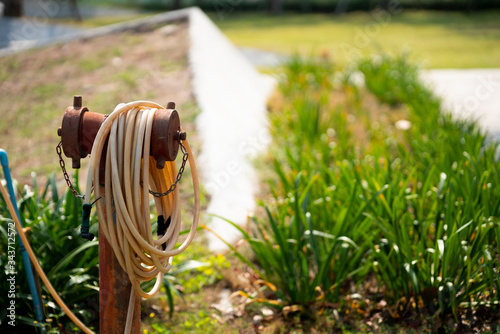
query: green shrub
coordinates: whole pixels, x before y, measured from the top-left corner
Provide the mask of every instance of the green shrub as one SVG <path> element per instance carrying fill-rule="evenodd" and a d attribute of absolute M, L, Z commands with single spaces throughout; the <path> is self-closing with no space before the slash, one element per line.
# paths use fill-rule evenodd
<path fill-rule="evenodd" d="M 61 198 L 58 193 L 54 175 L 51 175 L 44 189 L 38 188 L 36 175 L 33 175 L 33 188 L 26 186 L 20 191 L 18 204 L 23 227 L 29 229 L 28 236 L 31 245 L 42 267 L 56 290 L 65 302 L 88 326 L 96 327 L 98 322 L 98 241 L 89 242 L 80 237 L 81 210 L 82 206 L 81 200 L 74 197 L 70 191 L 66 191 Z M 34 314 L 20 251 L 18 239 L 16 237 L 16 280 L 17 292 L 16 297 L 18 326 L 24 324 L 29 326 L 38 325 L 34 321 Z M 65 328 L 72 331 L 76 327 L 53 300 L 45 286 L 41 284 L 44 303 L 44 315 L 48 320 L 47 325 L 48 329 Z M 0 230 L 3 236 L 0 246 L 0 265 L 5 268 L 7 256 L 6 238 L 7 231 L 3 223 Z M 12 221 L 3 198 L 0 202 L 0 221 Z M 7 302 L 6 286 L 2 286 L 2 291 L 0 298 L 3 305 Z M 6 324 L 5 319 L 6 314 L 3 310 L 1 316 L 2 324 Z"/>
<path fill-rule="evenodd" d="M 374 269 L 395 301 L 402 297 L 419 296 L 428 303 L 445 310 L 450 309 L 454 311 L 462 302 L 468 305 L 498 303 L 500 286 L 498 248 L 500 244 L 498 229 L 500 204 L 497 193 L 500 186 L 499 164 L 495 156 L 498 144 L 487 142 L 486 137 L 474 122 L 454 119 L 450 114 L 440 110 L 440 103 L 419 80 L 417 68 L 401 56 L 394 59 L 384 55 L 378 63 L 362 60 L 360 68 L 364 74 L 368 89 L 383 101 L 385 96 L 397 96 L 394 102 L 406 104 L 412 125 L 407 137 L 408 149 L 400 148 L 398 157 L 402 163 L 390 172 L 391 182 L 386 195 L 388 199 L 380 198 L 372 213 L 366 212 L 381 230 L 383 241 L 376 246 L 374 254 L 377 264 Z M 380 70 L 397 71 L 399 77 L 405 77 L 404 84 L 399 83 L 389 76 L 379 76 Z M 374 87 L 386 87 L 386 95 Z"/>
<path fill-rule="evenodd" d="M 273 198 L 264 203 L 267 215 L 255 218 L 251 233 L 244 235 L 254 253 L 259 274 L 278 289 L 273 293 L 287 304 L 300 304 L 305 311 L 311 303 L 336 302 L 351 291 L 347 289 L 349 283 L 359 287 L 374 276 L 389 305 L 412 305 L 442 312 L 455 311 L 460 307 L 498 304 L 500 287 L 499 225 L 500 195 L 500 166 L 495 156 L 498 144 L 486 142 L 486 137 L 473 122 L 457 120 L 442 110 L 440 102 L 419 79 L 419 69 L 404 55 L 393 57 L 384 55 L 375 59 L 362 59 L 357 66 L 364 75 L 366 88 L 377 97 L 381 105 L 375 106 L 362 102 L 369 101 L 369 92 L 356 92 L 353 99 L 338 99 L 339 92 L 346 96 L 352 88 L 349 72 L 342 73 L 338 84 L 332 66 L 323 59 L 292 59 L 279 76 L 283 103 L 271 110 L 273 171 L 270 188 Z M 397 119 L 407 119 L 410 129 L 399 128 L 395 125 Z"/>

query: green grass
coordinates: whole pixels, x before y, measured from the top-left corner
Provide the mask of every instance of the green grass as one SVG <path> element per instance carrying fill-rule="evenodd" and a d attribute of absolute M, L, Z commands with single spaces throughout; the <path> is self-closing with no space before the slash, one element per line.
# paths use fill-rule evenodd
<path fill-rule="evenodd" d="M 474 122 L 455 120 L 441 108 L 440 101 L 419 80 L 417 67 L 404 55 L 362 59 L 355 65 L 365 76 L 366 90 L 351 84 L 350 72 L 336 73 L 328 60 L 293 57 L 278 75 L 282 98 L 270 106 L 273 141 L 270 164 L 273 169 L 269 190 L 272 195 L 262 202 L 265 212 L 255 217 L 250 233 L 243 233 L 253 252 L 257 265 L 242 257 L 263 279 L 276 287 L 264 287 L 265 298 L 252 297 L 278 308 L 286 315 L 292 305 L 308 316 L 330 303 L 344 310 L 368 312 L 377 300 L 384 299 L 388 304 L 387 310 L 393 319 L 403 318 L 410 308 L 419 314 L 440 315 L 453 314 L 456 322 L 463 310 L 483 306 L 497 310 L 500 297 L 499 262 L 500 246 L 500 168 L 495 153 L 499 144 L 489 142 Z M 348 300 L 354 289 L 364 302 L 355 304 Z M 409 121 L 410 128 L 400 128 L 399 120 Z"/>
<path fill-rule="evenodd" d="M 499 11 L 490 11 L 468 14 L 460 12 L 414 11 L 405 10 L 401 13 L 384 16 L 363 12 L 355 12 L 340 16 L 329 14 L 285 14 L 277 17 L 264 14 L 251 14 L 234 12 L 224 16 L 224 20 L 220 20 L 214 13 L 211 18 L 237 46 L 253 47 L 288 54 L 297 52 L 303 55 L 314 53 L 329 53 L 337 65 L 345 65 L 351 62 L 353 55 L 386 52 L 398 53 L 402 49 L 409 49 L 416 58 L 425 62 L 427 68 L 489 68 L 500 67 L 500 26 L 498 22 Z"/>

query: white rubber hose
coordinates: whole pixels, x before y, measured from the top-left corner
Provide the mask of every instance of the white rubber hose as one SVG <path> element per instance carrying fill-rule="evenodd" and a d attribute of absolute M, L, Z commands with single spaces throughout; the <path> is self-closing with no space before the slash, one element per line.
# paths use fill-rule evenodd
<path fill-rule="evenodd" d="M 175 181 L 177 173 L 175 161 L 167 162 L 162 170 L 157 169 L 154 158 L 149 156 L 153 118 L 155 111 L 163 106 L 147 101 L 137 101 L 120 105 L 109 115 L 101 126 L 93 144 L 89 166 L 85 198 L 85 204 L 91 204 L 91 190 L 95 189 L 94 197 L 98 199 L 104 196 L 103 200 L 98 200 L 96 207 L 101 230 L 111 246 L 118 261 L 123 269 L 128 275 L 133 287 L 130 298 L 132 302 L 135 291 L 143 298 L 151 298 L 160 288 L 164 273 L 168 272 L 172 265 L 172 257 L 184 251 L 194 238 L 198 224 L 200 203 L 197 171 L 191 149 L 187 141 L 182 141 L 187 153 L 193 181 L 194 201 L 194 210 L 193 219 L 189 233 L 184 241 L 178 248 L 174 249 L 181 230 L 181 213 L 178 187 L 169 195 L 154 199 L 158 216 L 171 217 L 170 225 L 163 236 L 156 240 L 152 233 L 150 220 L 149 189 L 162 193 L 166 192 Z M 103 195 L 99 186 L 99 165 L 107 141 L 105 171 L 105 190 Z M 156 282 L 151 291 L 145 292 L 139 284 L 143 281 L 148 281 L 156 277 Z M 125 333 L 130 333 L 132 317 L 128 316 Z M 134 303 L 129 303 L 129 315 L 133 313 Z"/>

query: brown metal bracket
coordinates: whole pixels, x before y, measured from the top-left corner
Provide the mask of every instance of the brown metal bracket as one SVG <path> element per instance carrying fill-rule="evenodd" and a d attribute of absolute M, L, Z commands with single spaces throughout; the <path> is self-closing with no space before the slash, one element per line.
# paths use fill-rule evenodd
<path fill-rule="evenodd" d="M 156 159 L 156 167 L 159 169 L 163 169 L 166 161 L 174 161 L 177 155 L 179 149 L 180 129 L 180 120 L 177 112 L 175 109 L 175 103 L 171 102 L 167 104 L 167 109 L 159 109 L 155 112 L 153 120 L 151 146 L 151 155 Z"/>
<path fill-rule="evenodd" d="M 61 138 L 63 150 L 65 155 L 72 159 L 72 167 L 77 169 L 80 168 L 80 159 L 84 158 L 91 153 L 93 143 L 101 125 L 105 119 L 105 115 L 89 111 L 88 107 L 82 107 L 82 96 L 74 96 L 73 106 L 69 106 L 66 110 L 62 121 L 62 125 L 58 130 L 58 134 Z M 153 118 L 150 156 L 154 157 L 156 161 L 156 168 L 163 169 L 166 161 L 174 161 L 177 156 L 179 148 L 179 140 L 186 140 L 186 133 L 181 131 L 179 115 L 175 109 L 175 102 L 169 102 L 166 109 L 157 109 Z"/>

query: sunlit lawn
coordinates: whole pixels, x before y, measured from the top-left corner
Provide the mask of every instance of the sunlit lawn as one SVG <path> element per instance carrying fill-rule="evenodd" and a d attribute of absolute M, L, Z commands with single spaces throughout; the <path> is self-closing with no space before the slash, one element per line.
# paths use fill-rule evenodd
<path fill-rule="evenodd" d="M 340 16 L 329 14 L 287 14 L 277 17 L 264 14 L 239 13 L 237 7 L 233 12 L 224 14 L 223 19 L 217 14 L 210 14 L 213 20 L 236 45 L 256 48 L 283 53 L 297 52 L 307 55 L 313 53 L 328 52 L 338 64 L 344 65 L 357 53 L 368 54 L 383 50 L 387 52 L 398 52 L 402 50 L 410 50 L 417 59 L 423 60 L 426 67 L 435 68 L 475 68 L 500 67 L 500 11 L 491 11 L 469 14 L 461 12 L 403 11 L 391 14 L 382 14 L 355 12 Z"/>
<path fill-rule="evenodd" d="M 385 13 L 377 12 L 353 12 L 340 16 L 332 14 L 306 14 L 288 13 L 278 16 L 273 16 L 266 13 L 252 13 L 239 11 L 237 7 L 232 11 L 207 13 L 231 40 L 238 46 L 255 48 L 287 54 L 298 52 L 305 55 L 327 53 L 340 65 L 345 65 L 354 57 L 359 54 L 365 55 L 382 51 L 395 53 L 408 49 L 414 57 L 429 68 L 491 68 L 500 67 L 500 11 L 488 11 L 472 13 L 455 12 L 397 10 Z M 53 20 L 53 22 L 77 25 L 84 27 L 95 27 L 145 17 L 158 12 L 151 12 L 112 17 L 107 16 L 91 18 L 78 23 L 71 19 L 63 20 Z"/>

